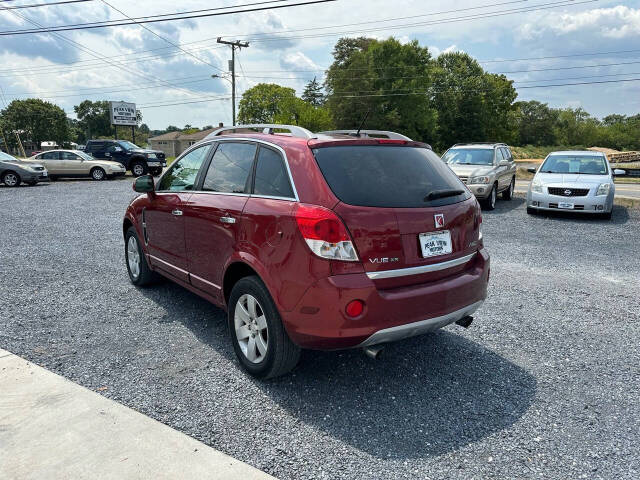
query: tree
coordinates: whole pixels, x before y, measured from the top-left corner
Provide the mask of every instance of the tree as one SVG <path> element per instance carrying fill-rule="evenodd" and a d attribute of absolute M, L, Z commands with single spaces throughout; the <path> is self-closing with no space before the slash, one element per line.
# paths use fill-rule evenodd
<path fill-rule="evenodd" d="M 275 84 L 259 84 L 244 92 L 240 104 L 238 119 L 241 124 L 260 123 L 274 123 L 298 125 L 313 131 L 327 130 L 333 127 L 333 122 L 328 111 L 322 107 L 316 107 L 300 98 L 296 97 L 294 89 L 280 86 Z"/>
<path fill-rule="evenodd" d="M 316 107 L 322 106 L 324 102 L 324 95 L 322 92 L 322 87 L 320 83 L 316 80 L 316 76 L 315 78 L 306 85 L 301 98 L 310 104 Z"/>
<path fill-rule="evenodd" d="M 436 60 L 433 87 L 433 96 L 438 115 L 438 128 L 439 146 L 444 149 L 458 142 L 485 141 L 498 141 L 509 142 L 515 138 L 515 130 L 510 113 L 514 110 L 513 103 L 517 95 L 511 83 L 505 76 L 486 73 L 478 62 L 466 53 L 453 52 L 440 55 Z"/>
<path fill-rule="evenodd" d="M 93 138 L 97 138 L 101 136 L 111 136 L 113 131 L 110 121 L 110 105 L 108 101 L 96 101 L 84 100 L 78 105 L 74 106 L 74 111 L 78 119 L 78 125 L 81 131 L 84 135 L 83 141 Z"/>
<path fill-rule="evenodd" d="M 556 131 L 555 126 L 558 116 L 557 111 L 550 108 L 545 104 L 538 101 L 523 101 L 515 103 L 518 112 L 517 116 L 518 140 L 519 145 L 554 145 L 556 142 Z"/>
<path fill-rule="evenodd" d="M 54 141 L 61 146 L 70 140 L 70 131 L 67 117 L 63 109 L 52 103 L 33 98 L 22 100 L 13 100 L 0 114 L 0 125 L 10 145 L 15 145 L 15 132 L 19 133 L 22 142 L 31 141 L 39 148 L 42 141 Z"/>
<path fill-rule="evenodd" d="M 282 113 L 282 107 L 286 102 L 296 98 L 294 89 L 280 86 L 276 84 L 269 84 L 261 83 L 251 88 L 244 92 L 239 103 L 238 121 L 245 124 L 256 123 L 274 123 L 276 115 Z"/>
<path fill-rule="evenodd" d="M 364 128 L 398 131 L 416 139 L 432 142 L 436 139 L 436 127 L 437 115 L 430 95 L 427 90 L 432 80 L 433 64 L 428 49 L 419 46 L 417 41 L 403 44 L 393 38 L 381 41 L 362 37 L 354 39 L 342 38 L 336 44 L 333 51 L 334 61 L 328 70 L 325 85 L 327 96 L 325 105 L 329 110 L 339 129 L 357 129 L 365 116 L 369 112 Z"/>

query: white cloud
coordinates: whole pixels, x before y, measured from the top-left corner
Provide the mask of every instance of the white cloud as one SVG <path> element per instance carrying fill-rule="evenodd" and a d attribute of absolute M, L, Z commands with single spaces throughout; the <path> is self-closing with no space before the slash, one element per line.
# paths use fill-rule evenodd
<path fill-rule="evenodd" d="M 559 36 L 573 36 L 577 34 L 588 35 L 592 40 L 599 37 L 610 39 L 636 38 L 640 37 L 640 10 L 621 5 L 610 8 L 591 9 L 585 12 L 556 14 L 548 13 L 532 22 L 525 23 L 518 32 L 521 40 L 531 40 L 548 36 L 553 36 L 557 42 Z"/>
<path fill-rule="evenodd" d="M 304 54 L 304 53 L 297 51 L 299 52 L 287 53 L 281 54 L 280 59 L 280 64 L 283 69 L 288 70 L 318 70 L 320 67 Z"/>
<path fill-rule="evenodd" d="M 440 47 L 433 46 L 429 46 L 428 48 L 431 53 L 433 57 L 437 57 L 442 54 L 454 52 L 458 52 L 463 53 L 465 52 L 461 49 L 456 46 L 458 45 L 453 44 L 443 49 L 438 48 Z"/>

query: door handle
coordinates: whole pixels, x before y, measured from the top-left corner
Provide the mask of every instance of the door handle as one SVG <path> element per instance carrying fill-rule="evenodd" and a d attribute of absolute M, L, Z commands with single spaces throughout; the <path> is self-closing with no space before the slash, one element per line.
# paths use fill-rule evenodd
<path fill-rule="evenodd" d="M 182 216 L 183 214 L 182 210 L 176 209 L 171 212 L 174 216 Z"/>
<path fill-rule="evenodd" d="M 220 221 L 223 223 L 230 224 L 234 224 L 236 221 L 236 219 L 227 215 L 225 216 L 220 218 Z"/>

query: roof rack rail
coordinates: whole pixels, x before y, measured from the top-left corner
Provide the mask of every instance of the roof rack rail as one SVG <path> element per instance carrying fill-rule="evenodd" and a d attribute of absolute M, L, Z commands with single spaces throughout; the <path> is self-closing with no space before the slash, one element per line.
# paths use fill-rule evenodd
<path fill-rule="evenodd" d="M 361 137 L 379 138 L 383 138 L 412 141 L 410 138 L 398 133 L 390 131 L 374 130 L 363 130 L 358 131 Z M 335 130 L 319 132 L 318 135 L 325 135 L 329 136 L 336 135 L 342 135 L 357 136 L 358 130 Z"/>
<path fill-rule="evenodd" d="M 274 134 L 274 130 L 288 130 L 293 137 L 308 139 L 314 137 L 313 133 L 306 129 L 298 126 L 274 124 L 249 124 L 245 125 L 240 125 L 224 127 L 219 128 L 207 135 L 207 139 L 218 136 L 226 132 L 241 130 L 237 133 L 245 133 L 248 129 L 252 133 Z M 259 132 L 255 132 L 255 130 L 260 130 Z"/>
<path fill-rule="evenodd" d="M 507 146 L 507 144 L 503 142 L 464 142 L 462 143 L 457 143 L 453 145 L 453 147 L 467 145 L 494 145 Z"/>

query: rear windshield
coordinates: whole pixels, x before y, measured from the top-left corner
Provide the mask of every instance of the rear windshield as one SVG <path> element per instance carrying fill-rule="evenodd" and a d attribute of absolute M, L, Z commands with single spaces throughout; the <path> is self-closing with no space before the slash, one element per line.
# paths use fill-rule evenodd
<path fill-rule="evenodd" d="M 377 207 L 406 207 L 413 208 L 444 205 L 459 202 L 469 198 L 470 194 L 459 179 L 439 157 L 429 149 L 403 146 L 359 145 L 318 148 L 314 150 L 315 157 L 325 178 L 335 195 L 343 202 L 351 205 Z"/>

